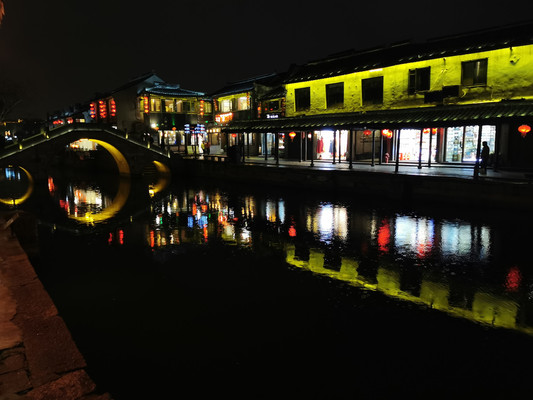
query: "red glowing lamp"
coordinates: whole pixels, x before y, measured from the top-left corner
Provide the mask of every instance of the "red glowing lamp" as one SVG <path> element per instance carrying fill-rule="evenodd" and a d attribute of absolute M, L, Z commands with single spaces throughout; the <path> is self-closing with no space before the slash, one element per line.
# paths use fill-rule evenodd
<path fill-rule="evenodd" d="M 382 130 L 382 135 L 386 138 L 391 138 L 393 134 L 391 130 L 387 129 L 383 129 L 385 130 Z"/>
<path fill-rule="evenodd" d="M 232 133 L 231 135 L 234 139 L 235 137 L 236 139 L 237 135 L 236 133 Z"/>
<path fill-rule="evenodd" d="M 518 130 L 523 138 L 531 131 L 531 127 L 528 125 L 522 124 L 524 125 L 519 126 L 518 129 Z"/>
<path fill-rule="evenodd" d="M 363 133 L 365 136 L 370 136 L 372 133 L 372 131 L 367 129 L 368 130 L 364 130 Z"/>
<path fill-rule="evenodd" d="M 291 138 L 292 141 L 295 137 L 296 135 L 297 134 L 293 131 L 289 133 L 289 137 Z"/>

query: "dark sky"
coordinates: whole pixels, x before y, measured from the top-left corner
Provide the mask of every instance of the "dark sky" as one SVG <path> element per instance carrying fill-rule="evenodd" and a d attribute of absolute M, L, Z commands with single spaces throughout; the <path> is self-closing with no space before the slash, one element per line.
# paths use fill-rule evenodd
<path fill-rule="evenodd" d="M 4 0 L 6 14 L 0 29 L 0 83 L 6 80 L 20 85 L 24 91 L 24 100 L 14 114 L 20 117 L 45 117 L 47 113 L 90 98 L 97 92 L 112 90 L 134 77 L 153 70 L 168 83 L 180 83 L 184 88 L 210 93 L 229 82 L 272 72 L 284 72 L 292 63 L 299 64 L 337 52 L 354 48 L 361 49 L 407 40 L 419 40 L 525 21 L 533 10 L 531 0 L 492 4 L 486 1 L 395 1 L 390 5 L 383 1 L 330 0 L 319 2 L 283 0 L 260 1 L 254 0 L 198 1 L 150 0 L 143 3 L 123 0 Z"/>

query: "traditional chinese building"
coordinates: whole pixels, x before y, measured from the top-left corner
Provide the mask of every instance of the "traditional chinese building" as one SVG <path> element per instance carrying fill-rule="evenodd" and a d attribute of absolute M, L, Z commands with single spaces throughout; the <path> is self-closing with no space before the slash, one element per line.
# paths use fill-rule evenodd
<path fill-rule="evenodd" d="M 123 85 L 109 92 L 97 95 L 87 103 L 70 108 L 66 111 L 53 115 L 50 119 L 51 126 L 55 127 L 71 123 L 99 123 L 109 125 L 126 132 L 134 138 L 157 141 L 157 144 L 176 146 L 181 151 L 186 151 L 188 146 L 197 146 L 206 137 L 205 126 L 212 121 L 212 106 L 210 98 L 202 92 L 185 89 L 176 84 L 169 84 L 153 72 L 132 79 Z"/>
<path fill-rule="evenodd" d="M 241 149 L 247 154 L 255 155 L 264 153 L 267 146 L 270 150 L 274 144 L 273 136 L 267 133 L 242 132 L 238 135 L 230 129 L 228 135 L 220 135 L 221 129 L 225 127 L 231 127 L 234 121 L 250 121 L 260 118 L 276 118 L 284 116 L 284 88 L 281 84 L 281 75 L 273 73 L 255 77 L 237 82 L 233 82 L 210 94 L 213 100 L 215 124 L 209 129 L 213 144 L 219 143 L 222 147 L 240 145 Z"/>
<path fill-rule="evenodd" d="M 207 140 L 206 127 L 213 119 L 211 99 L 202 92 L 194 91 L 181 88 L 180 85 L 174 84 L 157 83 L 152 86 L 144 88 L 138 94 L 139 111 L 146 126 L 158 132 L 160 142 L 164 141 L 166 145 L 177 145 L 180 151 L 185 151 L 187 146 L 201 146 L 201 143 Z M 189 152 L 194 152 L 200 149 L 189 148 Z"/>
<path fill-rule="evenodd" d="M 475 163 L 478 159 L 482 141 L 487 141 L 491 150 L 494 167 L 533 168 L 533 137 L 529 130 L 533 120 L 533 24 L 525 23 L 435 39 L 420 43 L 404 42 L 361 51 L 351 50 L 290 68 L 283 82 L 286 93 L 284 116 L 276 119 L 234 120 L 222 130 L 228 133 L 252 132 L 284 137 L 291 134 L 292 140 L 286 141 L 286 157 L 305 159 L 311 158 L 335 161 L 349 160 L 396 161 L 400 162 L 464 164 Z"/>

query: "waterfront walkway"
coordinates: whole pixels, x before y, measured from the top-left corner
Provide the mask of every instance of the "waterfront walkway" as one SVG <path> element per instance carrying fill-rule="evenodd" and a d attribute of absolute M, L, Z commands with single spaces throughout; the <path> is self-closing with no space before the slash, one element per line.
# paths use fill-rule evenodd
<path fill-rule="evenodd" d="M 112 400 L 109 394 L 97 394 L 95 384 L 85 371 L 86 363 L 76 346 L 64 322 L 58 313 L 56 308 L 37 276 L 18 240 L 12 231 L 13 224 L 17 223 L 15 212 L 0 212 L 0 400 Z"/>
<path fill-rule="evenodd" d="M 350 165 L 349 161 L 345 160 L 333 163 L 332 160 L 314 160 L 312 164 L 310 160 L 303 161 L 279 159 L 277 162 L 275 158 L 269 156 L 267 160 L 262 156 L 252 156 L 250 157 L 245 157 L 245 161 L 240 163 L 243 165 L 258 165 L 281 168 L 296 168 L 333 171 L 338 170 L 361 172 L 372 172 L 390 174 L 425 176 L 444 176 L 470 180 L 478 179 L 503 181 L 521 183 L 529 183 L 533 182 L 533 175 L 524 171 L 488 168 L 486 174 L 476 174 L 474 165 L 458 164 L 449 164 L 435 163 L 430 166 L 425 162 L 419 167 L 418 163 L 413 162 L 409 163 L 401 162 L 397 167 L 395 163 L 378 163 L 377 160 L 372 167 L 370 160 L 354 162 Z M 205 157 L 199 154 L 196 158 L 199 160 L 228 162 L 229 158 L 224 155 L 212 155 Z M 192 159 L 196 157 L 190 155 L 183 157 Z"/>

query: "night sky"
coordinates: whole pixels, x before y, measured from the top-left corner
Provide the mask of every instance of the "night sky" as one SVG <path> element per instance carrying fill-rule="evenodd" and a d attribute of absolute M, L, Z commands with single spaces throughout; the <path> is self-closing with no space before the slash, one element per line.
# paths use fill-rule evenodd
<path fill-rule="evenodd" d="M 210 1 L 151 0 L 144 3 L 122 0 L 45 0 L 4 0 L 5 16 L 0 27 L 0 84 L 6 80 L 19 85 L 23 92 L 23 101 L 14 111 L 12 116 L 45 118 L 46 114 L 90 99 L 95 93 L 112 90 L 132 78 L 153 70 L 168 83 L 180 83 L 183 88 L 209 93 L 230 82 L 267 73 L 286 71 L 292 63 L 299 64 L 349 49 L 363 49 L 408 40 L 420 40 L 525 21 L 533 10 L 532 0 L 508 2 L 509 7 L 478 1 L 394 1 L 391 6 L 381 1 L 331 0 L 319 3 L 287 0 L 255 1 L 238 0 Z"/>

